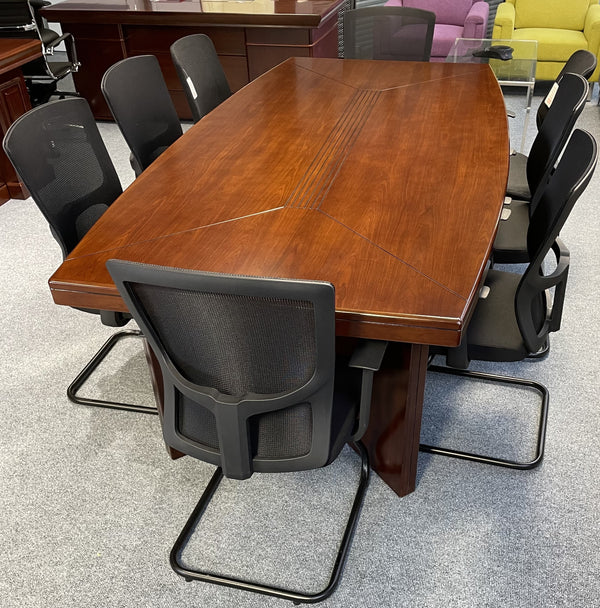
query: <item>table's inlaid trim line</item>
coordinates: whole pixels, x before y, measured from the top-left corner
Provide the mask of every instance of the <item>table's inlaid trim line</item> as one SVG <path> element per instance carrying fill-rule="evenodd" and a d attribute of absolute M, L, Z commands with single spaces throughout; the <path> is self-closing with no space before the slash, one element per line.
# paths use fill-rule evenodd
<path fill-rule="evenodd" d="M 455 290 L 442 283 L 438 280 L 427 274 L 412 264 L 395 254 L 391 251 L 375 242 L 371 239 L 367 237 L 323 210 L 320 210 L 321 213 L 344 227 L 358 237 L 365 240 L 372 246 L 376 248 L 395 259 L 434 284 L 448 292 L 466 302 L 468 298 L 462 295 Z"/>
<path fill-rule="evenodd" d="M 283 206 L 290 208 L 319 209 L 322 203 L 338 175 L 343 164 L 368 118 L 381 93 L 375 90 L 359 90 L 353 95 L 330 134 Z"/>

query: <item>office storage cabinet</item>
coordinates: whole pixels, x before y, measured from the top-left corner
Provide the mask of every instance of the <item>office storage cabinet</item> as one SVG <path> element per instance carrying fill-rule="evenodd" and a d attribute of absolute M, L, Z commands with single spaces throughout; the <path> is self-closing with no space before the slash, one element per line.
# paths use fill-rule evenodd
<path fill-rule="evenodd" d="M 157 57 L 180 118 L 191 119 L 191 113 L 170 57 L 169 47 L 176 40 L 186 35 L 201 33 L 208 35 L 214 44 L 232 91 L 236 90 L 291 56 L 320 57 L 337 57 L 337 27 L 338 13 L 345 0 L 307 1 L 283 0 L 261 3 L 219 2 L 214 5 L 186 0 L 176 3 L 144 3 L 137 0 L 127 0 L 117 5 L 95 0 L 68 0 L 44 9 L 44 16 L 50 21 L 59 23 L 75 37 L 81 69 L 74 77 L 77 89 L 88 101 L 96 119 L 112 119 L 100 90 L 100 82 L 106 69 L 123 58 L 150 53 Z"/>

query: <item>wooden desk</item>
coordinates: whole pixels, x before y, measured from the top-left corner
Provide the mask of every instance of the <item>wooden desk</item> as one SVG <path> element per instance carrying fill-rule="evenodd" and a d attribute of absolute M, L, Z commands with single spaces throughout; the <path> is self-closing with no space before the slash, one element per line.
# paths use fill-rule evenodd
<path fill-rule="evenodd" d="M 0 138 L 3 138 L 10 125 L 20 116 L 31 108 L 29 97 L 20 67 L 25 64 L 41 56 L 41 45 L 40 40 L 8 38 L 0 38 Z M 0 205 L 11 198 L 26 199 L 29 193 L 19 179 L 12 165 L 2 149 L 0 149 Z"/>
<path fill-rule="evenodd" d="M 125 311 L 125 307 L 104 266 L 112 258 L 227 273 L 326 280 L 336 287 L 336 331 L 340 338 L 364 337 L 394 341 L 375 382 L 371 421 L 365 438 L 374 468 L 400 496 L 414 490 L 428 344 L 458 345 L 476 298 L 501 211 L 508 170 L 507 122 L 500 88 L 488 65 L 389 62 L 294 58 L 287 61 L 238 92 L 192 128 L 141 175 L 96 224 L 50 279 L 53 298 L 57 304 Z"/>
<path fill-rule="evenodd" d="M 105 70 L 122 58 L 144 54 L 152 54 L 157 56 L 180 118 L 191 119 L 191 114 L 170 56 L 169 47 L 176 40 L 189 34 L 204 33 L 212 39 L 232 90 L 236 91 L 252 80 L 291 56 L 324 57 L 337 57 L 338 37 L 338 14 L 344 0 L 254 0 L 250 1 L 228 0 L 175 0 L 67 0 L 44 9 L 42 13 L 49 21 L 58 22 L 75 37 L 81 68 L 74 76 L 77 89 L 89 102 L 96 118 L 113 120 L 99 87 Z"/>

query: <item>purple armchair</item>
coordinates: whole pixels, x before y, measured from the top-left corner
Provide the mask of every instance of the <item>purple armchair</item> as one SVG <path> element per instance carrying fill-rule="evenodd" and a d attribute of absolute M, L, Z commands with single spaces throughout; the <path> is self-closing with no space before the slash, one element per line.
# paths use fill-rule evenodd
<path fill-rule="evenodd" d="M 389 0 L 385 6 L 402 6 L 423 9 L 435 13 L 436 21 L 431 54 L 431 61 L 444 61 L 448 54 L 452 45 L 456 38 L 485 38 L 486 34 L 489 10 L 489 6 L 487 2 L 480 0 Z"/>

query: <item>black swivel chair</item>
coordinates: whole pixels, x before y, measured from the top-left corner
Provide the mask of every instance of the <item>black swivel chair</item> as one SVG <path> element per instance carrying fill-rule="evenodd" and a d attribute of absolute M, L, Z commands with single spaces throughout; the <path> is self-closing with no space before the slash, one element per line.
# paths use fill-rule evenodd
<path fill-rule="evenodd" d="M 529 461 L 523 462 L 421 444 L 422 451 L 517 469 L 530 469 L 540 464 L 543 457 L 549 397 L 547 387 L 534 381 L 467 370 L 470 360 L 478 360 L 506 362 L 522 360 L 540 349 L 549 333 L 560 329 L 570 259 L 568 250 L 557 237 L 575 203 L 590 181 L 597 163 L 597 146 L 593 137 L 585 131 L 575 130 L 556 169 L 547 184 L 534 214 L 528 233 L 528 245 L 531 261 L 523 275 L 495 270 L 490 270 L 463 342 L 458 348 L 445 350 L 447 367 L 431 365 L 428 370 L 488 381 L 532 388 L 542 396 L 535 458 Z M 555 253 L 557 265 L 549 274 L 544 274 L 543 263 L 550 250 Z M 553 302 L 549 294 L 554 289 Z"/>
<path fill-rule="evenodd" d="M 122 192 L 121 185 L 86 101 L 81 97 L 49 102 L 31 110 L 16 120 L 8 130 L 3 141 L 4 150 L 31 194 L 34 201 L 48 222 L 52 233 L 60 246 L 64 257 L 70 253 L 93 225 Z M 78 396 L 77 392 L 114 346 L 122 338 L 142 335 L 136 330 L 123 330 L 112 336 L 68 388 L 67 394 L 74 403 L 143 412 L 156 413 L 155 407 L 100 400 Z M 115 327 L 124 326 L 131 317 L 117 312 L 86 310 L 100 315 L 103 324 Z"/>
<path fill-rule="evenodd" d="M 53 96 L 79 96 L 75 91 L 57 90 L 58 82 L 70 74 L 78 71 L 80 64 L 77 58 L 75 43 L 73 36 L 68 33 L 60 35 L 53 30 L 49 29 L 39 13 L 39 9 L 51 3 L 41 0 L 0 0 L 0 37 L 40 39 L 42 46 L 42 57 L 26 64 L 21 68 L 26 82 L 32 106 L 36 106 L 46 102 Z M 67 53 L 67 61 L 56 60 L 54 56 L 55 49 L 64 42 Z"/>
<path fill-rule="evenodd" d="M 387 343 L 362 340 L 350 359 L 338 359 L 336 367 L 334 288 L 330 283 L 233 276 L 151 266 L 110 259 L 106 265 L 126 304 L 143 331 L 159 361 L 164 379 L 164 409 L 163 432 L 167 445 L 218 467 L 171 552 L 171 566 L 182 577 L 238 588 L 291 600 L 295 603 L 320 601 L 331 594 L 339 581 L 368 481 L 369 467 L 366 451 L 359 441 L 368 423 L 373 372 L 380 367 Z M 255 472 L 284 472 L 314 469 L 330 464 L 349 440 L 362 456 L 361 480 L 328 587 L 313 595 L 195 570 L 181 564 L 180 554 L 223 477 L 247 479 Z"/>
<path fill-rule="evenodd" d="M 224 72 L 211 39 L 204 34 L 194 34 L 182 38 L 173 43 L 170 48 L 171 56 L 191 110 L 194 122 L 198 121 L 225 100 L 232 94 Z"/>
<path fill-rule="evenodd" d="M 561 80 L 565 73 L 579 74 L 587 79 L 591 76 L 597 66 L 597 57 L 588 50 L 579 50 L 573 53 L 557 77 L 549 93 L 540 104 L 536 116 L 536 123 L 539 130 L 547 115 Z M 527 176 L 527 168 L 528 156 L 520 153 L 512 152 L 510 158 L 509 175 L 507 187 L 507 195 L 518 200 L 531 200 L 533 192 L 530 188 Z"/>
<path fill-rule="evenodd" d="M 136 176 L 140 175 L 151 163 L 182 135 L 182 128 L 164 79 L 157 58 L 152 55 L 142 55 L 121 60 L 107 70 L 102 79 L 101 88 L 110 110 L 132 153 L 131 164 Z"/>
<path fill-rule="evenodd" d="M 352 59 L 402 60 L 407 61 L 429 61 L 435 24 L 435 14 L 425 10 L 401 7 L 377 6 L 348 10 L 344 14 L 343 35 L 344 51 L 344 58 Z"/>
<path fill-rule="evenodd" d="M 528 263 L 530 259 L 530 251 L 527 244 L 527 232 L 548 178 L 554 167 L 559 156 L 563 149 L 577 119 L 584 108 L 588 92 L 588 82 L 583 76 L 566 72 L 560 81 L 554 99 L 533 143 L 527 162 L 527 177 L 533 196 L 531 202 L 513 200 L 505 207 L 494 243 L 492 256 L 495 263 L 510 264 Z"/>

